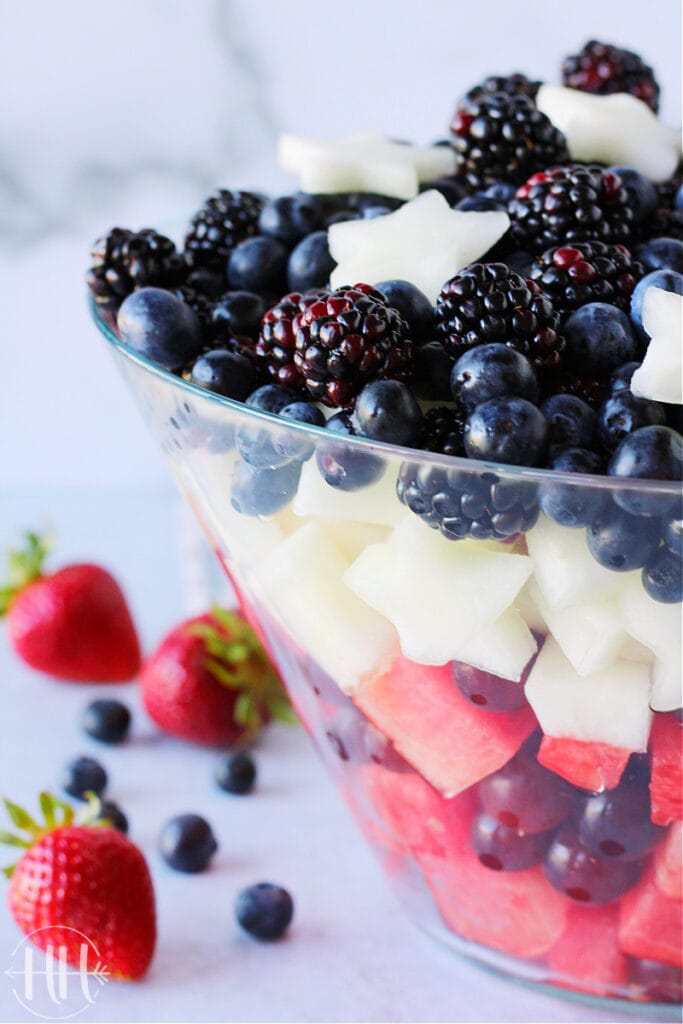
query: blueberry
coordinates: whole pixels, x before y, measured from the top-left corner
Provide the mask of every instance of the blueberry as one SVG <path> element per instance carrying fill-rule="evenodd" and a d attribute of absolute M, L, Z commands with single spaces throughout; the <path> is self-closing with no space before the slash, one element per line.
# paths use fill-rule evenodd
<path fill-rule="evenodd" d="M 634 372 L 641 364 L 636 361 L 631 361 L 623 364 L 614 371 L 609 380 L 609 392 L 612 394 L 624 389 L 630 389 L 630 383 Z"/>
<path fill-rule="evenodd" d="M 639 428 L 652 425 L 663 425 L 667 419 L 664 408 L 660 403 L 635 397 L 627 388 L 622 388 L 607 398 L 598 411 L 598 440 L 607 451 L 613 451 L 623 438 Z"/>
<path fill-rule="evenodd" d="M 674 197 L 673 208 L 678 211 L 683 211 L 683 184 L 679 185 Z"/>
<path fill-rule="evenodd" d="M 325 226 L 326 228 L 334 224 L 362 219 L 362 215 L 359 211 L 348 208 L 343 208 L 333 213 L 325 219 Z"/>
<path fill-rule="evenodd" d="M 615 571 L 627 571 L 643 567 L 656 551 L 659 541 L 658 521 L 651 517 L 632 516 L 609 501 L 590 525 L 587 531 L 588 546 L 595 559 L 606 568 Z"/>
<path fill-rule="evenodd" d="M 658 203 L 657 190 L 651 181 L 641 173 L 630 167 L 624 166 L 610 166 L 608 170 L 618 175 L 631 200 L 630 204 L 634 214 L 634 222 L 639 224 L 652 215 L 657 207 Z"/>
<path fill-rule="evenodd" d="M 275 940 L 283 934 L 292 920 L 294 907 L 291 895 L 282 887 L 269 883 L 262 882 L 245 888 L 239 893 L 235 905 L 235 913 L 237 920 L 243 929 L 255 938 L 262 940 Z"/>
<path fill-rule="evenodd" d="M 232 794 L 241 795 L 249 793 L 253 788 L 256 778 L 256 766 L 248 753 L 242 752 L 235 754 L 222 756 L 217 763 L 215 769 L 215 781 L 221 789 Z"/>
<path fill-rule="evenodd" d="M 642 307 L 644 296 L 648 288 L 655 287 L 683 296 L 683 274 L 670 270 L 656 270 L 645 275 L 636 285 L 631 296 L 630 316 L 637 329 L 644 335 L 642 320 Z"/>
<path fill-rule="evenodd" d="M 235 352 L 225 349 L 214 349 L 200 355 L 193 364 L 190 373 L 190 381 L 205 389 L 238 401 L 244 401 L 253 390 L 257 381 L 257 374 L 253 363 L 245 357 Z"/>
<path fill-rule="evenodd" d="M 666 603 L 677 603 L 683 601 L 683 564 L 680 557 L 665 547 L 660 547 L 649 560 L 642 571 L 642 580 L 645 591 L 656 601 Z"/>
<path fill-rule="evenodd" d="M 231 337 L 243 337 L 256 338 L 260 329 L 261 320 L 266 310 L 266 306 L 262 297 L 253 292 L 243 291 L 232 291 L 224 294 L 212 308 L 211 317 L 211 325 L 212 335 L 219 339 L 227 339 Z"/>
<path fill-rule="evenodd" d="M 316 460 L 320 473 L 329 485 L 344 491 L 354 491 L 374 483 L 381 475 L 384 470 L 384 462 L 379 456 L 346 444 L 341 439 L 339 442 L 321 445 L 316 454 Z M 352 436 L 354 431 L 347 413 L 337 413 L 326 422 L 326 429 L 334 434 Z"/>
<path fill-rule="evenodd" d="M 251 420 L 246 420 L 238 427 L 236 440 L 239 451 L 243 458 L 251 467 L 276 469 L 291 461 L 291 457 L 285 450 L 286 431 L 279 431 L 275 425 L 257 424 Z M 281 385 L 269 384 L 261 387 L 248 396 L 246 404 L 261 411 L 277 415 L 288 405 L 302 400 L 300 394 L 292 389 Z"/>
<path fill-rule="evenodd" d="M 579 481 L 575 484 L 556 481 L 549 481 L 541 486 L 540 503 L 543 510 L 554 521 L 566 527 L 583 527 L 592 523 L 601 510 L 605 501 L 604 493 L 598 489 Z M 550 464 L 552 470 L 568 473 L 595 474 L 601 473 L 603 468 L 602 461 L 599 455 L 590 450 L 574 447 L 564 449 L 554 456 Z"/>
<path fill-rule="evenodd" d="M 123 342 L 132 349 L 171 372 L 179 370 L 198 355 L 202 347 L 202 338 L 200 322 L 193 310 L 180 299 L 170 292 L 160 288 L 148 287 L 134 292 L 125 299 L 117 313 L 117 327 Z"/>
<path fill-rule="evenodd" d="M 288 254 L 287 248 L 276 239 L 263 236 L 255 236 L 242 241 L 232 250 L 228 259 L 227 280 L 232 289 L 256 292 L 264 296 L 281 295 L 285 289 Z"/>
<path fill-rule="evenodd" d="M 410 335 L 414 342 L 419 344 L 432 339 L 434 335 L 434 310 L 430 301 L 416 286 L 407 281 L 399 279 L 381 281 L 374 286 L 386 297 L 389 305 L 396 309 L 407 322 L 410 328 Z"/>
<path fill-rule="evenodd" d="M 87 800 L 86 793 L 91 792 L 99 796 L 105 789 L 108 781 L 106 772 L 100 763 L 94 759 L 86 756 L 81 756 L 67 763 L 62 776 L 62 787 L 68 794 L 81 800 Z"/>
<path fill-rule="evenodd" d="M 451 361 L 442 344 L 438 341 L 432 341 L 418 347 L 414 350 L 413 381 L 413 389 L 417 398 L 428 401 L 451 401 L 450 381 L 451 367 Z"/>
<path fill-rule="evenodd" d="M 667 481 L 683 481 L 683 439 L 677 432 L 666 426 L 654 425 L 640 428 L 624 437 L 612 456 L 608 466 L 608 475 L 622 478 Z M 649 516 L 673 514 L 680 503 L 676 497 L 669 498 L 660 493 L 640 493 L 637 488 L 615 493 L 615 501 L 623 508 L 634 515 Z"/>
<path fill-rule="evenodd" d="M 109 825 L 124 834 L 128 834 L 129 824 L 127 817 L 118 805 L 112 801 L 105 800 L 100 802 L 100 808 L 95 820 L 100 821 L 107 821 Z"/>
<path fill-rule="evenodd" d="M 86 706 L 81 720 L 81 724 L 84 731 L 93 738 L 106 743 L 121 743 L 128 734 L 131 722 L 131 715 L 127 706 L 118 700 L 110 699 L 96 699 Z"/>
<path fill-rule="evenodd" d="M 206 869 L 218 846 L 210 825 L 204 818 L 197 814 L 189 813 L 176 816 L 165 823 L 159 838 L 159 847 L 162 858 L 172 869 L 185 873 L 198 873 Z"/>
<path fill-rule="evenodd" d="M 680 560 L 683 559 L 683 519 L 678 518 L 668 521 L 665 525 L 662 534 L 662 539 L 667 549 L 678 556 Z"/>
<path fill-rule="evenodd" d="M 650 240 L 639 247 L 636 255 L 647 273 L 659 270 L 666 270 L 683 274 L 683 241 L 673 238 L 659 237 Z"/>
<path fill-rule="evenodd" d="M 564 331 L 568 355 L 576 367 L 581 369 L 582 374 L 602 374 L 611 372 L 621 364 L 634 359 L 637 354 L 638 344 L 629 319 L 623 311 L 609 304 L 597 302 L 584 305 L 570 315 L 564 325 Z"/>
<path fill-rule="evenodd" d="M 452 397 L 470 413 L 478 405 L 491 399 L 506 396 L 514 396 L 526 399 L 533 403 L 537 401 L 539 392 L 538 380 L 535 371 L 526 357 L 509 346 L 499 343 L 478 345 L 461 355 L 452 368 L 450 380 Z"/>
<path fill-rule="evenodd" d="M 292 251 L 288 261 L 287 272 L 287 278 L 288 286 L 291 291 L 305 292 L 313 288 L 324 287 L 328 284 L 330 276 L 336 265 L 329 251 L 327 231 L 322 230 L 313 232 L 301 241 Z"/>
<path fill-rule="evenodd" d="M 289 404 L 301 401 L 301 394 L 295 390 L 282 385 L 274 384 L 266 384 L 255 390 L 246 400 L 247 405 L 267 413 L 279 414 L 283 408 Z"/>
<path fill-rule="evenodd" d="M 483 190 L 482 194 L 487 197 L 497 201 L 504 207 L 514 198 L 518 186 L 502 181 L 498 181 L 488 186 Z"/>
<path fill-rule="evenodd" d="M 492 399 L 478 406 L 469 416 L 465 425 L 464 437 L 465 451 L 470 458 L 500 462 L 512 465 L 537 466 L 543 461 L 547 444 L 548 428 L 545 418 L 538 408 L 525 399 L 516 397 L 502 397 Z"/>
<path fill-rule="evenodd" d="M 372 206 L 366 206 L 362 211 L 362 219 L 374 219 L 378 217 L 384 216 L 392 212 L 389 207 L 382 205 L 376 205 Z"/>
<path fill-rule="evenodd" d="M 576 396 L 568 394 L 557 394 L 551 396 L 544 401 L 540 408 L 548 423 L 549 433 L 549 452 L 552 458 L 565 448 L 592 449 L 597 425 L 597 417 L 595 411 L 585 402 Z M 585 470 L 585 472 L 599 472 L 599 470 Z"/>
<path fill-rule="evenodd" d="M 313 454 L 316 444 L 302 432 L 287 431 L 289 432 L 274 435 L 273 442 L 275 450 L 289 459 L 308 460 Z M 309 402 L 298 401 L 289 404 L 280 411 L 281 418 L 314 426 L 325 427 L 325 416 L 318 407 Z"/>
<path fill-rule="evenodd" d="M 412 445 L 416 440 L 422 426 L 423 418 L 420 407 L 412 391 L 407 385 L 395 380 L 381 380 L 366 384 L 358 395 L 351 421 L 354 431 L 359 435 L 373 440 L 401 445 Z"/>
<path fill-rule="evenodd" d="M 441 193 L 452 208 L 466 195 L 466 190 L 461 180 L 456 176 L 447 175 L 419 184 L 420 192 L 436 190 Z M 443 145 L 451 145 L 447 141 Z"/>
<path fill-rule="evenodd" d="M 454 210 L 466 212 L 480 212 L 497 211 L 505 209 L 506 204 L 500 200 L 491 197 L 482 192 L 478 192 L 461 200 L 454 206 Z"/>
<path fill-rule="evenodd" d="M 253 516 L 269 516 L 286 507 L 295 495 L 299 482 L 301 467 L 300 462 L 290 462 L 277 468 L 261 468 L 253 467 L 239 460 L 233 469 L 231 503 L 234 509 L 243 514 Z"/>
<path fill-rule="evenodd" d="M 321 225 L 321 210 L 314 196 L 307 194 L 281 196 L 268 200 L 262 209 L 259 220 L 259 229 L 261 234 L 270 236 L 280 241 L 290 248 Z"/>

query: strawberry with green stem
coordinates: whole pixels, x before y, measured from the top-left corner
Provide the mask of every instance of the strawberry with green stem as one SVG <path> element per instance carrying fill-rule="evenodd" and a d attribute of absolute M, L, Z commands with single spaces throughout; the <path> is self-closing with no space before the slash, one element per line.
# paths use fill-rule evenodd
<path fill-rule="evenodd" d="M 97 817 L 100 802 L 94 797 L 85 818 L 77 824 L 72 807 L 47 792 L 39 798 L 43 822 L 39 822 L 17 805 L 5 799 L 4 804 L 11 821 L 19 832 L 0 831 L 0 841 L 22 851 L 19 861 L 3 871 L 10 880 L 8 895 L 9 908 L 16 923 L 38 948 L 45 950 L 48 944 L 63 946 L 70 965 L 80 969 L 82 936 L 86 936 L 97 948 L 101 964 L 113 979 L 130 980 L 140 978 L 149 967 L 156 943 L 156 917 L 154 892 L 148 867 L 141 851 L 124 835 Z"/>

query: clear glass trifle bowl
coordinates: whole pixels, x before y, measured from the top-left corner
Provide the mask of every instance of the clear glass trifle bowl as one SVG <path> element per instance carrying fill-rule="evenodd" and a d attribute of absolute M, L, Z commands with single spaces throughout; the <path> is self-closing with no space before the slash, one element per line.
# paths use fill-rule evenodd
<path fill-rule="evenodd" d="M 418 925 L 470 958 L 520 979 L 588 996 L 651 1005 L 680 1001 L 682 933 L 681 603 L 653 599 L 643 585 L 642 566 L 681 511 L 680 485 L 492 465 L 334 434 L 321 427 L 289 422 L 197 387 L 128 349 L 92 302 L 93 316 L 165 457 L 231 580 L 246 614 L 280 672 L 299 716 L 398 896 Z M 494 507 L 499 539 L 460 538 L 457 509 L 464 499 Z"/>

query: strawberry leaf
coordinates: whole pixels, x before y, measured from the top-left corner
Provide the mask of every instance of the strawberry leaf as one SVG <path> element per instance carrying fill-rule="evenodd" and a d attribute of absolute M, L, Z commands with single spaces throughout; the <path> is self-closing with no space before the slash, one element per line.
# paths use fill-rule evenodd
<path fill-rule="evenodd" d="M 0 844 L 28 849 L 32 843 L 16 835 L 5 830 L 0 830 Z"/>
<path fill-rule="evenodd" d="M 39 827 L 32 817 L 24 809 L 5 798 L 4 803 L 11 821 L 19 829 L 32 833 L 38 831 Z"/>
<path fill-rule="evenodd" d="M 41 576 L 43 563 L 45 558 L 49 551 L 51 546 L 47 539 L 34 532 L 28 532 L 25 536 L 25 545 L 22 549 L 9 551 L 7 556 L 8 568 L 8 579 L 6 585 L 0 591 L 0 616 L 7 612 L 13 599 L 22 589 Z"/>

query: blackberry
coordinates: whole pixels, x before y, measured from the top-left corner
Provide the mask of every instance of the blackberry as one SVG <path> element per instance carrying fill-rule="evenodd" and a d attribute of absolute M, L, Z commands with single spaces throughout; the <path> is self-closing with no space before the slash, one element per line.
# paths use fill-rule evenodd
<path fill-rule="evenodd" d="M 328 293 L 321 289 L 313 289 L 303 293 L 293 292 L 286 295 L 274 306 L 264 314 L 260 332 L 254 351 L 259 361 L 274 382 L 289 387 L 299 387 L 302 382 L 300 371 L 294 364 L 294 357 L 296 338 L 294 321 L 296 317 L 314 303 L 324 299 Z"/>
<path fill-rule="evenodd" d="M 556 394 L 569 394 L 580 398 L 595 410 L 599 408 L 609 392 L 609 385 L 608 380 L 595 376 L 579 375 L 569 370 L 562 368 L 559 372 L 547 375 L 542 381 L 541 399 L 544 400 Z"/>
<path fill-rule="evenodd" d="M 452 456 L 464 456 L 463 434 L 466 415 L 462 410 L 448 406 L 436 406 L 428 411 L 424 417 L 422 433 L 418 446 L 424 450 Z"/>
<path fill-rule="evenodd" d="M 508 94 L 501 92 L 491 94 L 483 93 L 477 98 L 464 100 L 458 107 L 450 126 L 456 158 L 456 170 L 476 190 L 496 182 L 523 183 L 532 173 L 565 161 L 569 158 L 565 137 L 535 105 L 532 99 L 522 93 Z"/>
<path fill-rule="evenodd" d="M 562 68 L 562 79 L 565 86 L 600 95 L 619 93 L 629 93 L 646 103 L 654 112 L 658 113 L 660 89 L 651 67 L 644 62 L 640 56 L 632 51 L 619 48 L 613 45 L 592 40 L 587 42 L 579 53 L 565 58 Z"/>
<path fill-rule="evenodd" d="M 637 282 L 643 275 L 643 268 L 624 245 L 610 245 L 596 241 L 548 249 L 541 255 L 537 256 L 529 271 L 529 276 L 549 298 L 562 320 L 579 306 L 598 301 L 614 305 L 625 311 L 629 311 L 631 294 Z"/>
<path fill-rule="evenodd" d="M 229 254 L 238 243 L 257 234 L 259 218 L 265 201 L 261 196 L 250 192 L 219 189 L 212 194 L 192 219 L 185 240 L 185 251 L 192 266 L 209 268 L 225 271 Z"/>
<path fill-rule="evenodd" d="M 491 75 L 470 89 L 463 98 L 467 101 L 477 100 L 484 96 L 488 96 L 495 93 L 503 93 L 511 96 L 522 94 L 534 101 L 539 88 L 542 82 L 531 80 L 524 74 L 517 72 L 505 76 L 501 75 Z"/>
<path fill-rule="evenodd" d="M 438 529 L 446 539 L 457 540 L 465 538 L 506 540 L 530 529 L 537 520 L 539 511 L 535 484 L 500 480 L 492 471 L 479 472 L 404 462 L 400 469 L 397 482 L 397 495 L 400 501 L 432 528 Z"/>
<path fill-rule="evenodd" d="M 541 252 L 546 248 L 586 241 L 597 240 L 607 243 L 628 243 L 633 229 L 634 219 L 633 201 L 617 174 L 594 165 L 569 164 L 532 175 L 526 183 L 519 187 L 508 208 L 512 237 L 519 246 Z"/>
<path fill-rule="evenodd" d="M 383 295 L 368 284 L 357 284 L 352 287 L 343 287 L 327 293 L 295 316 L 292 322 L 295 336 L 294 364 L 310 396 L 328 406 L 350 407 L 364 383 L 372 379 L 388 379 L 409 380 L 412 370 L 412 347 L 407 325 L 396 309 L 387 305 Z"/>
<path fill-rule="evenodd" d="M 150 286 L 173 289 L 182 282 L 187 275 L 187 267 L 183 257 L 170 239 L 150 228 L 137 231 L 116 227 L 95 242 L 91 251 L 92 264 L 87 273 L 87 284 L 97 303 L 102 309 L 115 312 L 126 297 L 138 288 Z"/>
<path fill-rule="evenodd" d="M 683 210 L 676 207 L 676 195 L 683 182 L 683 166 L 679 166 L 672 176 L 664 182 L 657 184 L 655 188 L 657 195 L 657 203 L 654 212 L 640 224 L 640 236 L 645 242 L 651 238 L 666 237 L 683 240 Z"/>
<path fill-rule="evenodd" d="M 536 368 L 545 372 L 560 366 L 564 343 L 557 331 L 559 319 L 550 301 L 535 283 L 520 276 L 501 263 L 475 263 L 465 268 L 443 286 L 436 305 L 436 326 L 437 336 L 451 356 L 456 358 L 465 351 L 483 343 L 504 343 L 524 354 Z"/>
<path fill-rule="evenodd" d="M 203 338 L 208 341 L 212 336 L 212 314 L 215 303 L 204 293 L 187 282 L 174 289 L 174 294 L 189 306 L 196 314 L 200 322 Z"/>

